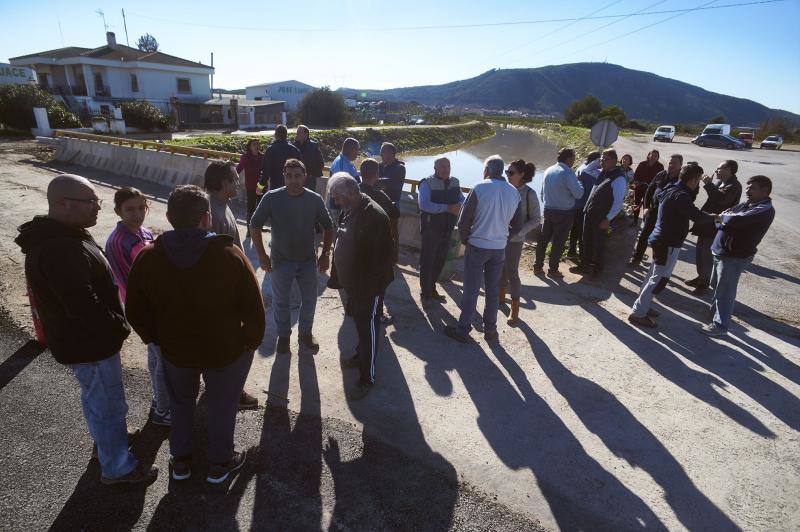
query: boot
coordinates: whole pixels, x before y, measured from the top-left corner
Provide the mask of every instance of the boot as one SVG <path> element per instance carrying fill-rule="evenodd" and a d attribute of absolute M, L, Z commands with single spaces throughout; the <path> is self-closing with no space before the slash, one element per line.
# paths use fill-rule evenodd
<path fill-rule="evenodd" d="M 508 324 L 513 326 L 519 323 L 519 316 L 520 300 L 518 299 L 512 299 L 511 304 L 511 309 L 507 323 Z"/>
<path fill-rule="evenodd" d="M 501 285 L 499 292 L 499 304 L 502 305 L 505 303 L 506 289 L 506 287 L 502 286 Z"/>

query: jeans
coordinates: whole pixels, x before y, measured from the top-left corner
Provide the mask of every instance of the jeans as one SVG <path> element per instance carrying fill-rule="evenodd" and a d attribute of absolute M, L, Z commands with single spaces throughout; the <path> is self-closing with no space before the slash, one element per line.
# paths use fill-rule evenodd
<path fill-rule="evenodd" d="M 537 240 L 536 256 L 534 266 L 543 268 L 546 249 L 548 243 L 552 242 L 551 250 L 549 258 L 549 270 L 554 271 L 558 270 L 560 260 L 575 214 L 574 210 L 566 211 L 558 211 L 545 209 L 544 214 L 544 220 L 541 232 Z"/>
<path fill-rule="evenodd" d="M 711 279 L 711 285 L 714 290 L 710 308 L 714 315 L 713 320 L 714 324 L 727 330 L 729 326 L 735 302 L 738 283 L 742 272 L 751 264 L 753 257 L 744 258 L 728 257 L 713 255 L 713 267 Z"/>
<path fill-rule="evenodd" d="M 247 189 L 246 192 L 246 197 L 247 225 L 249 229 L 250 220 L 262 196 L 257 195 L 255 190 L 251 190 Z"/>
<path fill-rule="evenodd" d="M 696 254 L 695 258 L 697 271 L 699 280 L 698 285 L 703 286 L 709 285 L 712 273 L 714 262 L 711 247 L 715 237 L 698 236 L 696 244 Z"/>
<path fill-rule="evenodd" d="M 171 402 L 170 454 L 179 460 L 190 460 L 193 450 L 193 419 L 200 382 L 201 374 L 205 383 L 205 391 L 208 407 L 208 450 L 207 454 L 209 463 L 222 465 L 228 463 L 233 456 L 234 446 L 234 431 L 239 399 L 253 360 L 254 352 L 248 351 L 226 366 L 219 368 L 185 368 L 174 365 L 164 357 L 166 380 Z"/>
<path fill-rule="evenodd" d="M 641 260 L 647 250 L 649 237 L 654 229 L 657 221 L 657 209 L 652 207 L 644 218 L 642 228 L 637 239 L 637 241 L 633 257 L 638 260 Z"/>
<path fill-rule="evenodd" d="M 430 228 L 422 232 L 421 236 L 420 271 L 419 269 L 421 291 L 424 296 L 433 293 L 437 281 L 445 265 L 450 240 L 452 236 L 452 230 L 445 232 Z"/>
<path fill-rule="evenodd" d="M 348 295 L 348 301 L 357 330 L 358 340 L 357 355 L 359 359 L 360 383 L 365 384 L 375 384 L 375 364 L 378 350 L 380 335 L 381 318 L 384 298 L 383 294 L 372 297 L 360 297 Z"/>
<path fill-rule="evenodd" d="M 170 402 L 165 379 L 163 356 L 161 355 L 160 348 L 155 344 L 151 343 L 147 345 L 148 366 L 153 394 L 153 401 L 155 410 L 160 414 L 164 414 L 170 412 Z"/>
<path fill-rule="evenodd" d="M 106 478 L 117 478 L 128 474 L 138 465 L 138 461 L 128 449 L 128 438 L 126 420 L 128 408 L 125 398 L 120 357 L 119 353 L 97 362 L 73 364 L 70 366 L 80 386 L 82 407 L 89 431 L 97 447 L 102 476 Z"/>
<path fill-rule="evenodd" d="M 499 287 L 505 259 L 505 249 L 484 249 L 468 244 L 464 260 L 464 274 L 463 293 L 460 307 L 461 311 L 458 327 L 462 333 L 468 334 L 472 327 L 471 323 L 476 309 L 477 301 L 482 280 L 485 285 L 485 306 L 483 316 L 484 333 L 496 332 L 497 313 L 499 304 Z"/>
<path fill-rule="evenodd" d="M 271 283 L 273 295 L 274 315 L 278 336 L 287 337 L 291 335 L 291 320 L 290 301 L 293 282 L 296 280 L 300 292 L 301 302 L 298 325 L 299 335 L 311 334 L 315 315 L 318 282 L 316 258 L 303 262 L 277 260 L 272 263 Z"/>
<path fill-rule="evenodd" d="M 607 236 L 607 231 L 599 227 L 600 220 L 589 219 L 588 214 L 585 218 L 583 226 L 583 233 L 580 256 L 581 265 L 585 267 L 593 266 L 595 271 L 602 271 L 605 265 L 604 259 Z"/>
<path fill-rule="evenodd" d="M 519 274 L 519 268 L 524 241 L 518 242 L 508 242 L 505 252 L 505 258 L 500 287 L 508 286 L 508 290 L 512 300 L 520 300 L 521 280 Z"/>
<path fill-rule="evenodd" d="M 653 258 L 648 272 L 648 276 L 643 284 L 639 295 L 632 308 L 632 314 L 637 317 L 645 317 L 650 307 L 655 290 L 663 281 L 671 276 L 680 255 L 680 247 L 653 246 Z"/>
<path fill-rule="evenodd" d="M 569 235 L 569 240 L 568 253 L 571 255 L 575 254 L 579 249 L 582 249 L 581 241 L 583 237 L 584 214 L 581 208 L 575 212 L 575 213 Z"/>

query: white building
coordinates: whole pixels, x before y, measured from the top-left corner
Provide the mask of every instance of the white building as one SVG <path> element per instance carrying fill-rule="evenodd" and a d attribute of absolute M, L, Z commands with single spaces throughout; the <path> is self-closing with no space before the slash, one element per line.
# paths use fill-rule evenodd
<path fill-rule="evenodd" d="M 295 111 L 299 103 L 307 92 L 316 88 L 310 85 L 294 80 L 287 80 L 287 81 L 268 83 L 257 85 L 249 86 L 245 88 L 245 95 L 247 100 L 261 101 L 261 100 L 284 101 L 286 106 L 286 111 Z"/>
<path fill-rule="evenodd" d="M 39 85 L 64 100 L 73 112 L 87 110 L 93 114 L 109 114 L 113 104 L 123 101 L 138 100 L 150 101 L 166 113 L 170 113 L 170 98 L 183 102 L 204 102 L 210 98 L 210 77 L 214 72 L 213 67 L 173 56 L 160 52 L 146 52 L 116 43 L 114 32 L 107 32 L 107 45 L 93 49 L 77 47 L 69 47 L 10 58 L 11 65 L 28 67 L 35 72 Z"/>

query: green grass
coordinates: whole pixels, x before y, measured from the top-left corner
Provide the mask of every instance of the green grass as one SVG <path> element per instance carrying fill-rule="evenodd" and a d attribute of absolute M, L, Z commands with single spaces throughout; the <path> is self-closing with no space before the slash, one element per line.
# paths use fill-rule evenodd
<path fill-rule="evenodd" d="M 494 129 L 484 122 L 455 125 L 447 128 L 420 126 L 389 128 L 371 128 L 355 131 L 348 131 L 344 129 L 325 130 L 312 132 L 312 138 L 319 142 L 324 158 L 328 161 L 334 159 L 340 151 L 343 141 L 350 136 L 356 138 L 361 143 L 361 156 L 377 156 L 381 142 L 391 142 L 402 152 L 422 150 L 447 146 L 478 140 L 492 136 Z M 262 140 L 262 151 L 269 139 L 258 136 L 210 135 L 167 141 L 167 144 L 202 148 L 239 153 L 244 152 L 247 142 L 252 138 Z"/>

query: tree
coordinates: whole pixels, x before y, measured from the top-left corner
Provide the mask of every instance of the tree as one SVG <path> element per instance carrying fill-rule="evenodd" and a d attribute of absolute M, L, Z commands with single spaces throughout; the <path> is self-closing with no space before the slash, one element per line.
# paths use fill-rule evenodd
<path fill-rule="evenodd" d="M 581 121 L 580 116 L 594 114 L 598 116 L 602 109 L 602 104 L 599 99 L 592 95 L 588 95 L 580 100 L 573 101 L 564 112 L 565 121 L 569 124 L 575 124 Z"/>
<path fill-rule="evenodd" d="M 331 91 L 329 87 L 326 86 L 319 89 L 308 91 L 298 105 L 298 114 L 302 123 L 314 127 L 341 127 L 347 124 L 349 120 L 349 112 L 340 93 Z"/>
<path fill-rule="evenodd" d="M 723 124 L 727 123 L 725 117 L 721 115 L 718 115 L 713 117 L 708 120 L 708 123 L 713 124 Z"/>
<path fill-rule="evenodd" d="M 624 111 L 619 107 L 614 105 L 609 106 L 604 108 L 597 116 L 601 119 L 611 119 L 618 127 L 622 127 L 626 125 L 627 121 L 626 115 Z"/>
<path fill-rule="evenodd" d="M 159 45 L 156 39 L 151 34 L 147 33 L 139 37 L 137 44 L 138 49 L 145 52 L 154 52 L 158 51 Z"/>

